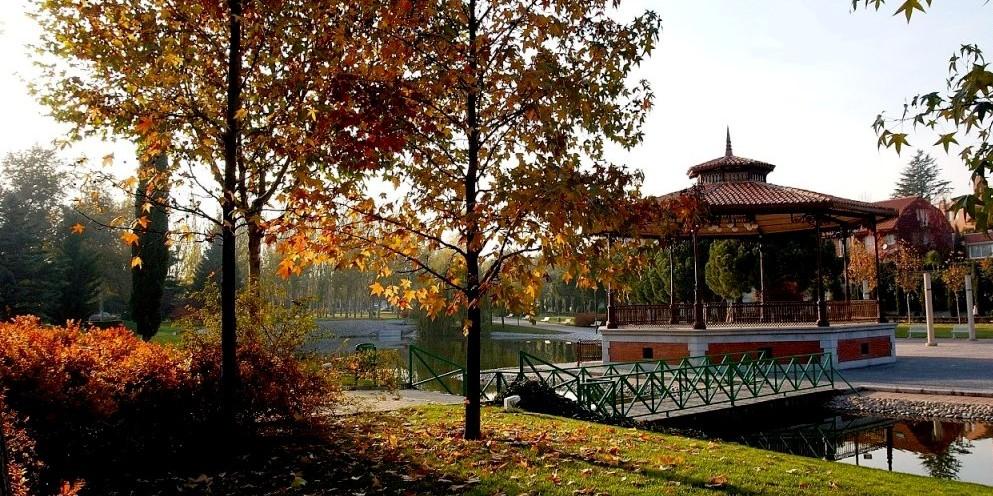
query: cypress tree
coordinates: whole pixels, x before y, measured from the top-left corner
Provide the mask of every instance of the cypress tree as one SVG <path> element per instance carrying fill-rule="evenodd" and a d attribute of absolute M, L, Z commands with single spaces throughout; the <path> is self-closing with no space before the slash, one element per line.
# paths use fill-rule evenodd
<path fill-rule="evenodd" d="M 168 160 L 166 154 L 159 154 L 140 168 L 138 185 L 135 197 L 135 223 L 134 232 L 138 237 L 137 243 L 133 245 L 131 312 L 136 324 L 138 334 L 148 341 L 157 332 L 162 319 L 161 308 L 164 287 L 169 265 L 169 253 L 166 236 L 168 229 L 168 213 L 166 207 L 168 199 Z"/>

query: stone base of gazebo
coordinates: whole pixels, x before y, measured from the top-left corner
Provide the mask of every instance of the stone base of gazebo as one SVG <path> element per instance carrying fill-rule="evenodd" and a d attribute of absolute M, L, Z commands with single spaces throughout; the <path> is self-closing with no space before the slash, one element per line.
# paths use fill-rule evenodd
<path fill-rule="evenodd" d="M 624 326 L 614 329 L 602 329 L 603 361 L 608 362 L 620 362 L 644 360 L 678 361 L 686 357 L 731 355 L 760 351 L 775 357 L 782 357 L 820 353 L 830 353 L 835 367 L 839 369 L 856 368 L 895 362 L 895 323 L 842 323 L 824 327 L 801 324 L 786 326 L 765 327 L 758 325 L 731 326 L 696 331 L 690 327 Z"/>

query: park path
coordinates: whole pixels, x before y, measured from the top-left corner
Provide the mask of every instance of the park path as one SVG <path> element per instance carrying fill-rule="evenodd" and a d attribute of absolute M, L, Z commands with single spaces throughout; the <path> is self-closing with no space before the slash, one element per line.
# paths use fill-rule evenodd
<path fill-rule="evenodd" d="M 452 405 L 465 403 L 463 397 L 438 392 L 406 389 L 393 391 L 367 390 L 343 391 L 344 398 L 340 405 L 336 406 L 331 412 L 335 415 L 348 415 L 360 413 L 390 411 L 426 405 Z"/>
<path fill-rule="evenodd" d="M 897 338 L 896 343 L 896 363 L 842 371 L 842 375 L 854 385 L 910 393 L 939 393 L 993 395 L 993 342 L 986 340 L 972 342 L 962 339 L 938 339 L 938 346 L 928 348 L 923 339 L 909 339 Z"/>

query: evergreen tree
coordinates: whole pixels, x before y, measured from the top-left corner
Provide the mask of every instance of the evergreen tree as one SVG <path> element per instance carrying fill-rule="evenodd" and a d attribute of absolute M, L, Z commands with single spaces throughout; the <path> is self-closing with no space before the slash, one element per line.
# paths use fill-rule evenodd
<path fill-rule="evenodd" d="M 33 314 L 50 320 L 56 311 L 62 284 L 62 279 L 51 241 L 55 232 L 52 221 L 57 217 L 64 177 L 54 150 L 34 147 L 25 151 L 7 154 L 0 167 L 8 184 L 0 193 L 0 286 L 0 319 L 22 314 Z"/>
<path fill-rule="evenodd" d="M 134 233 L 139 237 L 132 247 L 132 279 L 131 312 L 136 324 L 138 334 L 148 341 L 157 331 L 162 319 L 161 309 L 164 286 L 169 266 L 169 250 L 165 240 L 168 229 L 168 214 L 165 206 L 168 200 L 167 177 L 168 160 L 165 154 L 161 154 L 139 170 L 139 180 L 135 198 L 135 222 Z"/>
<path fill-rule="evenodd" d="M 654 254 L 651 262 L 641 274 L 638 280 L 634 282 L 632 295 L 636 302 L 650 304 L 669 304 L 670 296 L 669 248 L 661 248 Z M 681 303 L 693 302 L 693 265 L 692 252 L 689 243 L 678 241 L 673 246 L 673 281 L 675 285 L 675 303 Z M 707 244 L 705 240 L 700 247 L 701 257 L 705 259 L 707 252 Z"/>
<path fill-rule="evenodd" d="M 67 209 L 59 230 L 60 237 L 57 261 L 63 279 L 57 311 L 54 316 L 56 321 L 61 323 L 69 319 L 83 321 L 95 311 L 103 280 L 99 268 L 99 254 L 87 245 L 88 235 L 87 231 L 74 232 L 72 226 L 77 224 L 82 225 L 87 220 L 79 214 Z"/>
<path fill-rule="evenodd" d="M 893 198 L 912 196 L 922 197 L 931 202 L 950 192 L 951 190 L 949 181 L 941 179 L 941 171 L 934 158 L 919 149 L 904 169 L 893 193 Z"/>
<path fill-rule="evenodd" d="M 757 286 L 758 260 L 755 252 L 750 243 L 734 239 L 726 239 L 713 242 L 710 248 L 708 260 L 705 269 L 706 284 L 715 293 L 728 301 L 736 301 L 745 293 Z"/>
<path fill-rule="evenodd" d="M 198 292 L 203 290 L 211 283 L 219 287 L 221 280 L 222 258 L 222 247 L 219 235 L 215 235 L 208 239 L 209 245 L 202 255 L 191 286 L 191 291 Z"/>

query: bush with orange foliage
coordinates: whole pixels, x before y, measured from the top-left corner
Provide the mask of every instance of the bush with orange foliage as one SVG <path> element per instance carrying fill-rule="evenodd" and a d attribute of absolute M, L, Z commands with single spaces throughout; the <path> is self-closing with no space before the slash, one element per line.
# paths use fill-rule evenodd
<path fill-rule="evenodd" d="M 13 451 L 37 452 L 37 458 L 25 457 L 26 462 L 12 467 L 15 477 L 25 481 L 40 481 L 40 492 L 49 494 L 63 492 L 62 481 L 86 479 L 89 474 L 118 470 L 136 471 L 184 456 L 201 455 L 204 448 L 217 444 L 218 433 L 228 431 L 219 409 L 219 351 L 208 346 L 179 348 L 145 342 L 125 328 L 84 330 L 74 323 L 64 327 L 44 326 L 36 317 L 20 317 L 8 322 L 0 322 L 0 385 L 5 395 L 5 409 L 32 437 L 35 446 L 17 441 L 16 429 L 7 432 Z M 284 358 L 247 342 L 238 348 L 242 385 L 236 418 L 241 422 L 296 417 L 318 402 L 325 383 L 292 355 Z M 41 460 L 34 466 L 30 459 Z"/>

